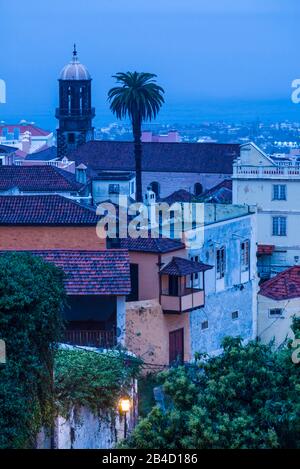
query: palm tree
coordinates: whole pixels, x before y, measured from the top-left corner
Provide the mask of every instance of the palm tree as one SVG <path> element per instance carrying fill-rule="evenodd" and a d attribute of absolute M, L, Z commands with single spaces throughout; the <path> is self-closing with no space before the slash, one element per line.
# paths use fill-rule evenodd
<path fill-rule="evenodd" d="M 122 73 L 120 72 L 113 76 L 120 86 L 113 87 L 108 93 L 108 98 L 110 102 L 110 109 L 115 114 L 118 119 L 129 117 L 131 121 L 134 140 L 135 170 L 136 170 L 136 201 L 142 202 L 142 176 L 141 171 L 142 151 L 141 132 L 142 122 L 148 120 L 150 121 L 156 117 L 164 101 L 164 89 L 155 82 L 156 75 L 151 73 L 144 73 L 132 72 Z"/>

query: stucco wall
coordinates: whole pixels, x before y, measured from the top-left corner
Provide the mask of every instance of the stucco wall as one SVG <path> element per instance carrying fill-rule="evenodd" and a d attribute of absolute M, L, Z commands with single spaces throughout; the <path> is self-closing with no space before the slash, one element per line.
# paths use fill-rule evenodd
<path fill-rule="evenodd" d="M 258 172 L 267 166 L 271 167 L 269 174 L 259 175 L 233 174 L 233 203 L 241 204 L 256 205 L 258 210 L 257 223 L 257 240 L 259 244 L 268 244 L 275 245 L 278 250 L 283 249 L 287 249 L 285 264 L 286 266 L 293 265 L 295 255 L 300 256 L 300 243 L 298 233 L 298 229 L 300 221 L 299 199 L 300 193 L 300 181 L 297 171 L 289 176 L 276 174 L 276 166 L 267 158 L 254 147 L 250 145 L 246 145 L 242 147 L 240 159 L 241 169 L 243 171 L 243 165 L 251 165 L 251 169 Z M 283 216 L 287 218 L 287 236 L 273 236 L 272 231 L 272 216 Z M 282 184 L 286 185 L 286 196 L 287 200 L 273 200 L 273 184 Z M 276 266 L 278 262 L 275 255 L 271 259 L 271 264 Z"/>
<path fill-rule="evenodd" d="M 159 298 L 159 267 L 157 264 L 159 261 L 159 255 L 154 253 L 136 252 L 130 251 L 129 254 L 131 264 L 139 264 L 139 300 L 146 300 L 154 298 Z M 184 248 L 179 250 L 175 251 L 161 255 L 161 263 L 167 264 L 171 260 L 173 256 L 186 257 L 186 252 Z"/>
<path fill-rule="evenodd" d="M 160 183 L 160 197 L 165 197 L 178 190 L 181 189 L 194 193 L 194 183 L 201 183 L 203 187 L 203 190 L 209 189 L 219 183 L 226 178 L 230 179 L 231 175 L 227 174 L 199 173 L 184 172 L 184 167 L 182 172 L 147 172 L 143 171 L 142 176 L 142 180 L 143 194 L 145 194 L 148 186 L 154 181 Z"/>
<path fill-rule="evenodd" d="M 154 299 L 152 300 L 126 303 L 126 345 L 130 351 L 143 358 L 146 363 L 161 365 L 165 365 L 169 364 L 169 332 L 173 331 L 177 329 L 184 328 L 184 361 L 190 361 L 190 328 L 189 313 L 184 313 L 176 315 L 164 314 L 158 301 Z"/>
<path fill-rule="evenodd" d="M 235 336 L 239 335 L 246 340 L 256 337 L 257 323 L 257 295 L 256 256 L 256 215 L 254 214 L 204 227 L 204 243 L 202 247 L 195 247 L 191 244 L 189 255 L 193 256 L 198 255 L 202 261 L 214 267 L 205 273 L 205 307 L 191 312 L 191 350 L 192 356 L 196 351 L 212 353 L 220 351 L 221 341 L 226 335 Z M 216 249 L 225 246 L 226 270 L 224 280 L 218 281 L 216 277 Z M 241 243 L 245 240 L 250 240 L 250 269 L 248 275 L 242 275 L 241 266 Z M 208 321 L 208 329 L 201 330 L 201 325 L 203 321 Z M 238 319 L 232 319 L 232 314 L 237 310 L 239 315 Z"/>
<path fill-rule="evenodd" d="M 0 226 L 0 249 L 5 250 L 60 249 L 66 249 L 97 250 L 106 248 L 105 240 L 97 237 L 96 232 L 96 227 L 92 226 L 86 226 L 80 227 L 76 226 L 72 227 L 62 226 L 63 227 L 53 226 Z"/>
<path fill-rule="evenodd" d="M 102 411 L 96 414 L 86 407 L 81 407 L 77 409 L 72 409 L 68 418 L 60 416 L 56 419 L 54 439 L 55 449 L 111 449 L 115 447 L 117 443 L 124 438 L 124 416 L 117 411 L 115 416 L 111 411 Z M 132 389 L 131 398 L 132 405 L 131 409 L 127 415 L 127 431 L 131 432 L 137 422 L 137 389 L 135 383 Z M 50 449 L 51 445 L 49 432 L 48 433 L 43 428 L 37 436 L 36 449 Z"/>
<path fill-rule="evenodd" d="M 293 338 L 294 335 L 291 329 L 292 319 L 294 315 L 300 318 L 300 298 L 297 298 L 289 300 L 276 301 L 262 295 L 258 295 L 258 335 L 262 342 L 266 344 L 270 343 L 275 338 L 274 347 L 280 346 L 284 342 L 286 338 Z M 269 310 L 274 308 L 280 308 L 284 310 L 283 316 L 279 317 L 269 317 Z"/>
<path fill-rule="evenodd" d="M 229 336 L 240 336 L 245 341 L 253 339 L 253 290 L 254 286 L 252 282 L 248 282 L 241 291 L 238 287 L 219 292 L 215 294 L 206 295 L 206 304 L 204 308 L 193 311 L 190 316 L 191 344 L 191 355 L 194 356 L 195 352 L 204 352 L 213 354 L 221 352 L 221 343 L 224 337 Z M 203 330 L 200 328 L 203 321 L 208 321 L 208 328 Z M 232 319 L 232 313 L 238 310 L 238 319 Z"/>

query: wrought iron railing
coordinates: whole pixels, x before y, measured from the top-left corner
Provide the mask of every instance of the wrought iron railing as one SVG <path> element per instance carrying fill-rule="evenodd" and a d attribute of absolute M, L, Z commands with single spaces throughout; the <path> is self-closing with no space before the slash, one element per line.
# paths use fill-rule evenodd
<path fill-rule="evenodd" d="M 116 345 L 116 337 L 114 331 L 94 330 L 78 330 L 75 329 L 71 330 L 65 330 L 65 336 L 64 341 L 69 344 L 73 345 L 88 346 L 100 348 L 110 348 Z"/>

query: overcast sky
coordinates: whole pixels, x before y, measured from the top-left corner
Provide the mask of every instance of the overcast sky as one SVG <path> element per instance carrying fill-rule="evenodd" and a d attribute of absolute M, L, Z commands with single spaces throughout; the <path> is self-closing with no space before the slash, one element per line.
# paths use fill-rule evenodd
<path fill-rule="evenodd" d="M 1 33 L 0 56 L 0 75 L 7 83 L 7 104 L 0 107 L 0 116 L 13 115 L 40 117 L 53 114 L 57 99 L 57 79 L 62 66 L 70 60 L 73 42 L 77 43 L 80 60 L 87 65 L 93 79 L 93 103 L 99 110 L 106 107 L 106 92 L 112 84 L 111 75 L 118 71 L 137 70 L 157 73 L 159 81 L 166 89 L 166 98 L 169 103 L 233 98 L 244 99 L 289 99 L 291 80 L 300 77 L 300 4 L 299 0 L 89 0 L 15 0 L 11 2 L 0 0 Z"/>

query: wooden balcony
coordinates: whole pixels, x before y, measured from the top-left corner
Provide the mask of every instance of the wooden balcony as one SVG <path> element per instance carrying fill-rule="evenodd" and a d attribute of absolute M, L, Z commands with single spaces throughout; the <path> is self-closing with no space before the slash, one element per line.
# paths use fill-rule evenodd
<path fill-rule="evenodd" d="M 203 289 L 191 288 L 185 288 L 179 295 L 175 296 L 162 292 L 161 299 L 161 304 L 162 308 L 165 313 L 181 313 L 193 310 L 204 306 L 205 297 Z"/>
<path fill-rule="evenodd" d="M 116 337 L 114 331 L 96 330 L 82 330 L 70 329 L 65 331 L 65 335 L 64 342 L 73 345 L 87 346 L 101 348 L 113 348 L 116 344 Z"/>

